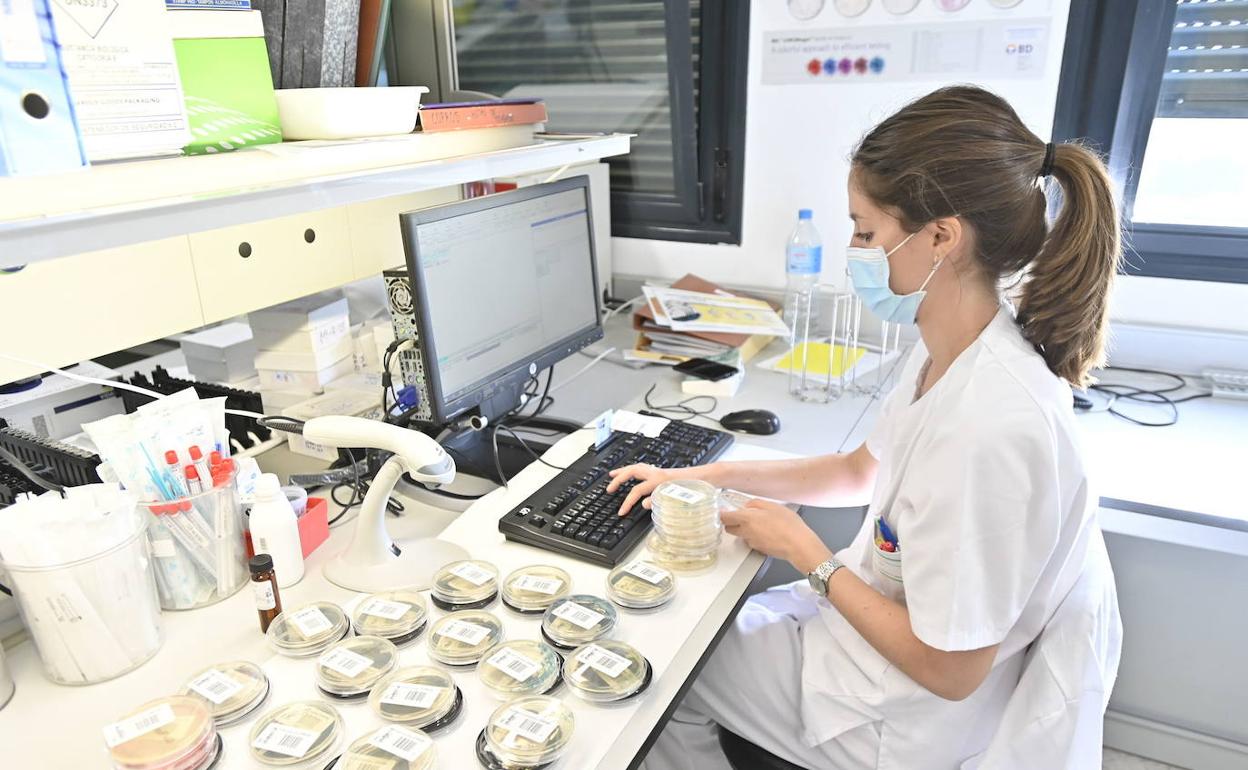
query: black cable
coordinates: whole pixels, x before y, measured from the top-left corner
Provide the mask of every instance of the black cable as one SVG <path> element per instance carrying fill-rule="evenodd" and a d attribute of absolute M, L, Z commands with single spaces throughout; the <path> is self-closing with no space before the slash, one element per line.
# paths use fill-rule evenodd
<path fill-rule="evenodd" d="M 305 422 L 296 418 L 279 415 L 261 417 L 257 421 L 261 426 L 276 431 L 302 435 L 303 429 Z"/>
<path fill-rule="evenodd" d="M 549 405 L 553 403 L 553 399 L 550 399 L 549 393 L 553 379 L 554 365 L 552 364 L 547 370 L 547 376 L 544 388 L 536 409 L 532 414 L 512 422 L 516 426 L 521 426 L 542 414 Z"/>
<path fill-rule="evenodd" d="M 1108 401 L 1103 411 L 1133 424 L 1145 427 L 1167 427 L 1177 423 L 1179 415 L 1178 404 L 1197 399 L 1212 396 L 1208 393 L 1196 394 L 1180 398 L 1171 398 L 1168 394 L 1174 393 L 1188 387 L 1187 380 L 1180 375 L 1163 371 L 1123 367 L 1110 367 L 1106 371 L 1120 371 L 1167 378 L 1173 383 L 1166 387 L 1152 388 L 1142 387 L 1120 383 L 1100 383 L 1089 386 L 1089 390 L 1108 396 Z M 1161 421 L 1142 420 L 1123 411 L 1116 406 L 1120 401 L 1166 407 L 1169 412 L 1169 417 Z"/>
<path fill-rule="evenodd" d="M 361 491 L 362 484 L 357 462 L 354 456 L 354 451 L 349 448 L 345 450 L 348 454 L 353 472 L 352 496 L 346 505 L 342 505 L 335 494 L 338 488 L 344 484 L 340 483 L 331 488 L 330 495 L 334 503 L 342 506 L 342 510 L 334 517 L 327 522 L 327 526 L 331 526 L 344 517 L 351 508 L 361 503 L 363 498 Z"/>
<path fill-rule="evenodd" d="M 0 459 L 2 459 L 34 484 L 47 491 L 63 493 L 64 489 L 62 485 L 45 479 L 38 475 L 35 471 L 4 447 L 0 446 Z"/>
<path fill-rule="evenodd" d="M 498 449 L 497 437 L 497 433 L 501 423 L 495 423 L 491 428 L 491 440 L 493 460 L 499 481 L 504 488 L 508 488 L 508 479 L 504 473 L 502 467 Z"/>
<path fill-rule="evenodd" d="M 510 427 L 506 425 L 499 425 L 501 429 L 506 431 L 519 442 L 522 447 L 537 461 L 549 467 L 560 471 L 567 470 L 567 468 L 555 465 L 545 460 L 533 450 L 525 440 Z"/>
<path fill-rule="evenodd" d="M 686 415 L 682 417 L 671 417 L 677 421 L 688 421 L 695 418 L 709 415 L 718 408 L 718 398 L 708 395 L 699 395 L 691 396 L 675 404 L 665 405 L 656 405 L 651 400 L 651 396 L 657 387 L 657 383 L 653 383 L 647 391 L 644 397 L 646 407 L 651 411 L 661 414 L 667 414 Z M 703 410 L 694 408 L 688 405 L 701 399 L 710 399 L 711 407 Z"/>

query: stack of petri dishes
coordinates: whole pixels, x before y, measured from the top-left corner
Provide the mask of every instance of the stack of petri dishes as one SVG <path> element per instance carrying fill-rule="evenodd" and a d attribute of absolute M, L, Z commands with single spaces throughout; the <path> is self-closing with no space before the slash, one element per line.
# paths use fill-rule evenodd
<path fill-rule="evenodd" d="M 491 563 L 477 560 L 463 560 L 449 563 L 443 567 L 432 577 L 431 598 L 435 606 L 448 612 L 483 608 L 492 603 L 498 594 L 498 568 Z"/>
<path fill-rule="evenodd" d="M 388 640 L 397 646 L 401 646 L 417 638 L 423 630 L 428 618 L 426 602 L 422 594 L 409 588 L 368 595 L 356 606 L 351 619 L 355 634 L 378 636 Z"/>
<path fill-rule="evenodd" d="M 510 609 L 522 614 L 542 614 L 556 601 L 570 593 L 572 583 L 570 575 L 565 571 L 557 567 L 540 565 L 531 565 L 514 570 L 503 580 L 502 593 L 503 603 Z"/>
<path fill-rule="evenodd" d="M 618 614 L 612 604 L 603 598 L 588 594 L 573 594 L 553 603 L 543 617 L 541 630 L 544 639 L 557 649 L 566 652 L 588 643 L 608 637 L 614 630 L 618 620 Z"/>
<path fill-rule="evenodd" d="M 501 700 L 506 700 L 521 696 L 548 694 L 557 687 L 561 680 L 561 669 L 562 661 L 555 649 L 543 642 L 531 640 L 515 640 L 498 644 L 485 655 L 478 669 L 478 676 L 487 689 Z"/>
<path fill-rule="evenodd" d="M 282 612 L 271 623 L 266 635 L 271 646 L 280 654 L 290 657 L 310 657 L 318 655 L 332 645 L 350 634 L 351 626 L 347 615 L 338 605 L 326 602 L 314 602 Z"/>
<path fill-rule="evenodd" d="M 579 648 L 568 656 L 564 665 L 564 679 L 572 692 L 586 701 L 601 705 L 621 703 L 639 694 L 648 687 L 653 675 L 651 666 L 644 656 L 629 644 L 614 640 L 602 640 Z"/>
<path fill-rule="evenodd" d="M 699 572 L 715 566 L 723 528 L 718 513 L 718 491 L 712 484 L 697 480 L 674 480 L 660 484 L 651 496 L 654 531 L 648 537 L 646 543 L 655 562 L 664 567 L 679 572 Z"/>
<path fill-rule="evenodd" d="M 375 684 L 395 667 L 398 655 L 396 645 L 378 636 L 360 636 L 342 640 L 330 647 L 318 658 L 316 673 L 317 684 L 322 694 L 334 699 L 355 700 L 367 697 Z"/>
<path fill-rule="evenodd" d="M 203 770 L 216 762 L 221 749 L 221 742 L 207 704 L 199 697 L 175 695 L 144 704 L 104 730 L 105 739 L 113 766 L 122 770 Z"/>
<path fill-rule="evenodd" d="M 336 709 L 330 705 L 313 701 L 302 701 L 284 705 L 262 715 L 249 734 L 250 757 L 264 767 L 281 767 L 287 770 L 321 770 L 339 755 L 344 741 L 344 729 L 342 720 Z"/>
<path fill-rule="evenodd" d="M 437 753 L 433 741 L 423 731 L 410 729 L 399 725 L 387 725 L 369 733 L 352 743 L 334 766 L 334 770 L 430 770 L 436 765 Z"/>
<path fill-rule="evenodd" d="M 528 696 L 512 700 L 499 707 L 491 716 L 487 725 L 477 739 L 476 752 L 481 765 L 488 770 L 530 770 L 543 767 L 556 761 L 566 752 L 573 736 L 575 721 L 572 710 L 557 698 L 541 696 Z"/>
<path fill-rule="evenodd" d="M 671 601 L 675 594 L 676 584 L 675 578 L 670 571 L 645 560 L 635 560 L 617 566 L 607 575 L 607 595 L 614 603 L 629 610 L 640 611 L 657 609 Z"/>
<path fill-rule="evenodd" d="M 429 636 L 428 651 L 430 657 L 443 664 L 463 667 L 475 665 L 487 651 L 503 639 L 504 629 L 500 620 L 491 613 L 478 610 L 468 610 L 448 614 L 434 623 Z"/>
<path fill-rule="evenodd" d="M 428 732 L 435 732 L 453 723 L 463 709 L 463 695 L 447 671 L 430 666 L 412 666 L 395 671 L 377 684 L 369 698 L 369 704 L 375 713 L 385 720 Z"/>
<path fill-rule="evenodd" d="M 178 693 L 182 695 L 198 696 L 206 702 L 217 727 L 227 726 L 243 720 L 259 709 L 270 693 L 270 682 L 261 668 L 253 663 L 245 661 L 234 661 L 215 665 L 190 677 Z"/>

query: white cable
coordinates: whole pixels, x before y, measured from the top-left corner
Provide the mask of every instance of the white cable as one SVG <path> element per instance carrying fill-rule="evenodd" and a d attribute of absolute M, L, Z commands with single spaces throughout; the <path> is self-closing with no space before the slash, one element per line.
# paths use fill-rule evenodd
<path fill-rule="evenodd" d="M 543 184 L 553 182 L 569 169 L 571 164 L 565 164 L 558 169 L 547 178 L 544 180 Z"/>
<path fill-rule="evenodd" d="M 616 347 L 610 347 L 565 380 L 553 386 L 550 390 L 551 393 L 556 392 L 583 374 L 608 355 L 616 351 Z"/>
<path fill-rule="evenodd" d="M 622 303 L 614 309 L 607 310 L 603 318 L 604 324 L 613 317 L 636 304 L 640 301 L 645 299 L 644 293 Z"/>

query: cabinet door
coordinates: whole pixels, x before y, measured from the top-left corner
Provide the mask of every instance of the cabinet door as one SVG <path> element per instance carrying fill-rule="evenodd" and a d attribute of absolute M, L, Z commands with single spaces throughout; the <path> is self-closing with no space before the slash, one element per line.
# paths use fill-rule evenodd
<path fill-rule="evenodd" d="M 402 212 L 418 210 L 460 200 L 460 192 L 457 186 L 407 195 L 391 197 L 354 205 L 347 207 L 350 226 L 354 278 L 359 279 L 377 275 L 383 270 L 404 267 L 405 259 L 399 217 Z"/>
<path fill-rule="evenodd" d="M 212 322 L 341 285 L 352 280 L 351 256 L 345 208 L 335 208 L 188 235 L 205 321 Z"/>
<path fill-rule="evenodd" d="M 32 263 L 16 273 L 0 275 L 0 352 L 37 362 L 28 365 L 0 358 L 0 384 L 42 372 L 51 366 L 65 366 L 200 326 L 204 323 L 186 236 Z"/>

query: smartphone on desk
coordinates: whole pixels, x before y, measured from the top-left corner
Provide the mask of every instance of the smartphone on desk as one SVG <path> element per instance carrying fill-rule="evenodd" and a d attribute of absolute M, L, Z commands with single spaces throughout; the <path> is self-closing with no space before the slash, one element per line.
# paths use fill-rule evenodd
<path fill-rule="evenodd" d="M 728 365 L 703 358 L 693 358 L 674 366 L 674 370 L 683 374 L 711 381 L 718 381 L 733 376 L 739 372 L 736 368 Z"/>

